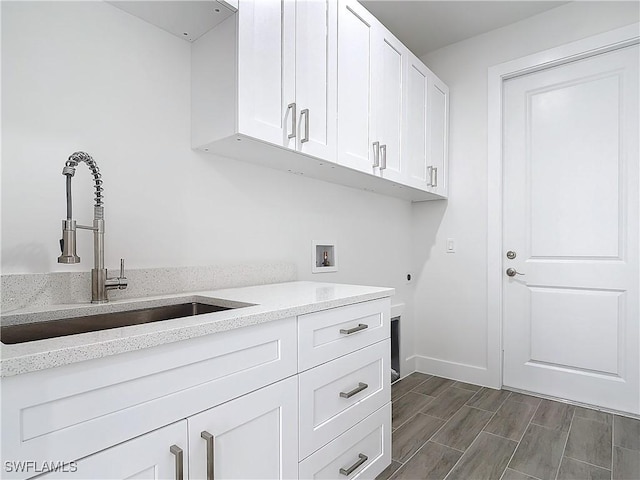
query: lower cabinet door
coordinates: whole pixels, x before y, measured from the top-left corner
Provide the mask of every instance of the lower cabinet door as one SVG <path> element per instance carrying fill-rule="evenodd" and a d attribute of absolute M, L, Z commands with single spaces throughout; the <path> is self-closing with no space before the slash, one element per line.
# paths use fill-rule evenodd
<path fill-rule="evenodd" d="M 173 479 L 180 480 L 180 470 L 183 478 L 187 479 L 189 475 L 187 460 L 187 430 L 186 421 L 182 420 L 89 456 L 70 464 L 63 466 L 39 478 L 48 479 L 90 479 L 94 480 L 103 479 L 134 479 L 138 480 Z"/>
<path fill-rule="evenodd" d="M 373 479 L 385 469 L 391 462 L 391 402 L 387 404 L 360 422 L 328 444 L 308 457 L 299 464 L 299 479 Z"/>
<path fill-rule="evenodd" d="M 190 449 L 189 454 L 189 469 L 191 478 L 212 480 L 231 479 L 280 479 L 297 477 L 298 418 L 297 399 L 297 377 L 291 377 L 191 417 L 187 419 Z"/>

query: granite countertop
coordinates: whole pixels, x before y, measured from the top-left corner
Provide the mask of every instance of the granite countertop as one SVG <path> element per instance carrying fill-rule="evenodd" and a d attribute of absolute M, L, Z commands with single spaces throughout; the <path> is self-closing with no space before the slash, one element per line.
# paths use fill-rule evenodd
<path fill-rule="evenodd" d="M 23 310 L 1 317 L 2 325 L 28 323 L 118 311 L 146 308 L 182 302 L 217 299 L 230 303 L 252 304 L 241 308 L 164 321 L 10 345 L 0 344 L 0 375 L 6 377 L 112 355 L 133 351 L 238 328 L 356 303 L 392 296 L 395 290 L 390 288 L 309 282 L 284 283 L 159 296 L 116 301 L 101 305 L 83 304 L 58 305 L 44 309 Z"/>

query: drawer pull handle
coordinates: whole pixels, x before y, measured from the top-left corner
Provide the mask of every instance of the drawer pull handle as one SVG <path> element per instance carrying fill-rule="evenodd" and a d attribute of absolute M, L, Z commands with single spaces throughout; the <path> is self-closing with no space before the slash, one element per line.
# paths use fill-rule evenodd
<path fill-rule="evenodd" d="M 170 451 L 175 457 L 175 480 L 184 480 L 183 467 L 183 450 L 175 444 L 170 447 Z"/>
<path fill-rule="evenodd" d="M 207 459 L 206 476 L 207 480 L 214 480 L 214 436 L 206 431 L 202 431 L 201 436 L 206 442 L 206 453 Z"/>
<path fill-rule="evenodd" d="M 359 460 L 356 461 L 353 465 L 346 469 L 344 468 L 340 468 L 339 473 L 345 476 L 349 476 L 354 471 L 368 460 L 367 456 L 361 453 L 359 455 Z"/>
<path fill-rule="evenodd" d="M 340 329 L 340 333 L 343 334 L 348 335 L 364 330 L 368 328 L 368 324 L 360 324 L 356 327 L 355 327 L 348 329 Z"/>
<path fill-rule="evenodd" d="M 349 398 L 362 391 L 368 388 L 368 384 L 360 382 L 359 381 L 358 387 L 348 392 L 340 392 L 340 397 L 345 398 Z"/>

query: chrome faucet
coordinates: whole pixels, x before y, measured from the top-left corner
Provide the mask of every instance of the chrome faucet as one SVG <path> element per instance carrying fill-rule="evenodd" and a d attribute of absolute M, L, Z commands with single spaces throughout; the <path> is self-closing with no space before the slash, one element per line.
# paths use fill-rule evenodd
<path fill-rule="evenodd" d="M 92 230 L 94 235 L 94 267 L 91 271 L 92 285 L 92 303 L 103 303 L 108 302 L 107 291 L 113 289 L 126 289 L 128 284 L 124 272 L 124 260 L 121 258 L 120 277 L 108 278 L 107 270 L 104 266 L 104 216 L 102 179 L 96 162 L 90 155 L 84 152 L 75 152 L 70 156 L 63 169 L 62 174 L 66 176 L 67 219 L 62 221 L 62 230 L 63 238 L 59 241 L 62 253 L 58 258 L 58 263 L 69 264 L 75 264 L 80 262 L 80 258 L 76 253 L 76 228 Z M 91 171 L 94 178 L 95 190 L 94 221 L 92 226 L 76 225 L 76 221 L 72 217 L 71 179 L 75 173 L 75 167 L 81 162 L 85 162 Z"/>

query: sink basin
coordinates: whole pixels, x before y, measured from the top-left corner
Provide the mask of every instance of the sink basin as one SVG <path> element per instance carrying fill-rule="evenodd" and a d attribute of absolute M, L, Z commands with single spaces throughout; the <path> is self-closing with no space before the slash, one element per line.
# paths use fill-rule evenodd
<path fill-rule="evenodd" d="M 143 324 L 228 310 L 249 305 L 231 306 L 226 306 L 202 303 L 195 301 L 191 302 L 126 311 L 97 314 L 84 316 L 16 325 L 8 325 L 0 327 L 0 338 L 3 344 L 13 344 L 103 330 L 121 327 Z"/>

